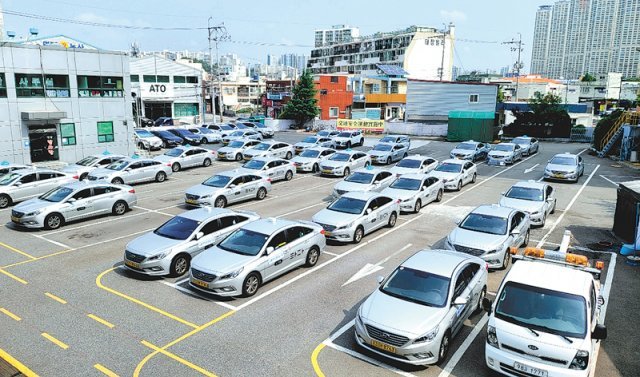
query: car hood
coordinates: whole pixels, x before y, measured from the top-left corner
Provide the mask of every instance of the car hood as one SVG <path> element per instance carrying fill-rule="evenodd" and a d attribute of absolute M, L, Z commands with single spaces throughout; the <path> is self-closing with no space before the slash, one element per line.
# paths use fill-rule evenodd
<path fill-rule="evenodd" d="M 55 203 L 39 199 L 40 198 L 33 198 L 18 204 L 14 208 L 14 210 L 25 213 L 29 213 L 55 205 L 59 205 L 62 203 Z"/>
<path fill-rule="evenodd" d="M 449 153 L 456 155 L 470 155 L 474 154 L 474 151 L 462 149 L 454 149 Z"/>
<path fill-rule="evenodd" d="M 377 327 L 382 327 L 383 330 L 396 331 L 410 336 L 408 338 L 417 338 L 434 329 L 440 322 L 448 309 L 444 308 L 432 307 L 407 301 L 391 296 L 376 289 L 376 291 L 369 296 L 362 305 L 359 311 L 365 322 Z"/>
<path fill-rule="evenodd" d="M 296 163 L 304 164 L 316 162 L 317 160 L 316 158 L 312 158 L 304 157 L 297 156 L 292 159 L 291 162 Z"/>
<path fill-rule="evenodd" d="M 500 206 L 508 207 L 531 213 L 537 212 L 542 210 L 544 202 L 542 201 L 533 201 L 517 199 L 510 198 L 502 196 L 499 202 Z"/>
<path fill-rule="evenodd" d="M 418 173 L 420 169 L 416 168 L 406 168 L 394 166 L 388 170 L 393 174 L 405 174 Z"/>
<path fill-rule="evenodd" d="M 219 276 L 232 272 L 242 267 L 257 256 L 246 256 L 223 250 L 217 247 L 213 247 L 197 255 L 191 263 L 192 268 Z"/>
<path fill-rule="evenodd" d="M 523 149 L 528 150 L 531 146 L 531 144 L 516 144 L 518 145 Z"/>
<path fill-rule="evenodd" d="M 212 196 L 221 191 L 225 189 L 223 188 L 219 188 L 208 186 L 202 184 L 198 184 L 198 185 L 193 186 L 186 190 L 185 193 L 188 194 L 199 196 L 212 195 Z"/>
<path fill-rule="evenodd" d="M 514 153 L 513 152 L 501 151 L 493 151 L 489 153 L 489 156 L 504 157 L 510 156 Z"/>
<path fill-rule="evenodd" d="M 383 157 L 388 156 L 392 153 L 389 151 L 381 151 L 371 150 L 366 153 L 373 157 Z"/>
<path fill-rule="evenodd" d="M 431 176 L 439 178 L 443 180 L 454 180 L 460 177 L 461 173 L 442 172 L 438 171 L 432 171 L 428 174 Z"/>
<path fill-rule="evenodd" d="M 90 174 L 91 176 L 98 177 L 104 177 L 111 176 L 111 175 L 123 171 L 119 171 L 103 168 L 98 168 L 93 170 Z"/>
<path fill-rule="evenodd" d="M 338 142 L 345 141 L 349 141 L 352 139 L 349 137 L 336 137 L 335 136 L 334 141 Z"/>
<path fill-rule="evenodd" d="M 234 153 L 240 151 L 242 151 L 242 148 L 236 148 L 228 147 L 229 146 L 218 149 L 217 153 L 219 154 L 222 153 Z"/>
<path fill-rule="evenodd" d="M 323 209 L 317 213 L 313 216 L 312 221 L 317 223 L 331 225 L 338 227 L 344 226 L 356 220 L 363 215 L 357 214 L 351 214 L 338 212 L 326 209 Z"/>
<path fill-rule="evenodd" d="M 386 195 L 392 198 L 403 200 L 405 200 L 411 198 L 421 191 L 406 190 L 390 188 L 386 188 L 382 191 L 381 195 Z"/>
<path fill-rule="evenodd" d="M 487 251 L 498 249 L 503 244 L 507 237 L 506 235 L 495 235 L 486 233 L 471 231 L 457 227 L 449 234 L 448 238 L 450 243 L 463 246 L 479 249 Z"/>
<path fill-rule="evenodd" d="M 548 170 L 554 171 L 569 172 L 573 172 L 577 171 L 577 166 L 561 165 L 554 164 L 548 163 L 545 169 Z"/>
<path fill-rule="evenodd" d="M 76 173 L 89 171 L 93 169 L 93 167 L 89 166 L 84 166 L 75 164 L 71 164 L 62 168 L 61 171 L 67 173 L 73 174 Z"/>
<path fill-rule="evenodd" d="M 170 163 L 175 162 L 180 157 L 175 157 L 169 156 L 162 154 L 164 155 L 161 155 L 154 157 L 155 160 L 163 162 Z"/>
<path fill-rule="evenodd" d="M 258 150 L 254 149 L 249 149 L 244 152 L 245 157 L 246 156 L 252 156 L 256 157 L 261 156 L 265 156 L 269 154 L 269 151 Z"/>
<path fill-rule="evenodd" d="M 348 191 L 346 192 L 359 191 L 369 191 L 373 188 L 371 184 L 363 184 L 351 182 L 343 181 L 337 183 L 334 187 L 335 190 Z"/>
<path fill-rule="evenodd" d="M 297 142 L 299 143 L 295 143 L 294 146 L 295 147 L 301 148 L 314 147 L 317 145 L 313 143 L 301 142 Z"/>
<path fill-rule="evenodd" d="M 185 242 L 185 240 L 175 240 L 158 235 L 152 232 L 149 232 L 131 241 L 127 244 L 126 249 L 130 252 L 148 257 L 152 256 L 164 251 L 167 251 Z"/>
<path fill-rule="evenodd" d="M 322 166 L 327 167 L 334 168 L 338 167 L 342 167 L 347 166 L 348 162 L 338 161 L 327 160 L 322 162 Z"/>

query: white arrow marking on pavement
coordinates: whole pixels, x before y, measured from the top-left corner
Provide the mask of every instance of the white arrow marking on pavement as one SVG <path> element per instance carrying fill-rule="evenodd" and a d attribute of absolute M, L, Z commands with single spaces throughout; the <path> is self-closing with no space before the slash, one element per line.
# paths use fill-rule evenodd
<path fill-rule="evenodd" d="M 383 269 L 381 265 L 385 263 L 393 257 L 398 254 L 402 252 L 413 245 L 409 243 L 399 250 L 392 254 L 386 257 L 377 263 L 373 264 L 368 263 L 355 274 L 346 282 L 341 286 L 343 287 L 350 283 L 351 283 L 376 272 Z"/>
<path fill-rule="evenodd" d="M 530 168 L 524 170 L 525 175 L 526 174 L 529 173 L 534 170 L 538 165 L 539 167 L 539 164 L 536 164 Z"/>

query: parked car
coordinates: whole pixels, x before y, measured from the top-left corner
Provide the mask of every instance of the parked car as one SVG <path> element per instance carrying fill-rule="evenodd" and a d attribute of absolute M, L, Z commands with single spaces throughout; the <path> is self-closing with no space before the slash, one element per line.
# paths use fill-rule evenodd
<path fill-rule="evenodd" d="M 362 131 L 341 131 L 336 137 L 335 135 L 334 141 L 337 148 L 350 148 L 353 146 L 360 146 L 364 145 L 364 136 Z"/>
<path fill-rule="evenodd" d="M 157 118 L 154 122 L 154 126 L 172 126 L 176 123 L 173 118 L 169 117 L 159 117 L 161 118 Z"/>
<path fill-rule="evenodd" d="M 377 143 L 372 149 L 367 152 L 371 158 L 373 163 L 384 164 L 388 165 L 392 163 L 400 160 L 408 156 L 408 147 L 404 144 Z"/>
<path fill-rule="evenodd" d="M 253 296 L 263 284 L 302 265 L 309 267 L 315 266 L 326 245 L 323 229 L 315 224 L 305 221 L 295 221 L 271 218 L 254 221 L 233 232 L 217 245 L 195 257 L 190 272 L 190 287 L 204 292 L 221 296 Z"/>
<path fill-rule="evenodd" d="M 385 226 L 394 227 L 400 212 L 399 201 L 375 192 L 352 192 L 341 196 L 327 207 L 314 215 L 312 221 L 320 225 L 324 228 L 327 239 L 345 243 L 348 242 L 359 243 L 365 235 Z"/>
<path fill-rule="evenodd" d="M 185 144 L 198 145 L 202 144 L 203 137 L 195 134 L 191 132 L 187 129 L 179 128 L 172 129 L 168 129 L 169 132 L 183 139 Z"/>
<path fill-rule="evenodd" d="M 332 139 L 327 137 L 312 136 L 308 136 L 298 143 L 294 144 L 296 154 L 300 154 L 304 150 L 309 148 L 320 147 L 330 148 L 335 149 L 335 145 Z"/>
<path fill-rule="evenodd" d="M 200 184 L 193 186 L 186 190 L 185 197 L 185 204 L 188 206 L 200 207 L 201 206 L 214 206 L 220 208 L 226 207 L 228 204 L 251 199 L 263 200 L 271 189 L 271 179 L 255 174 L 237 170 L 231 170 L 218 173 L 204 181 Z"/>
<path fill-rule="evenodd" d="M 547 216 L 555 212 L 557 201 L 554 188 L 544 182 L 528 181 L 522 181 L 513 185 L 507 192 L 502 194 L 499 205 L 512 208 L 528 213 L 532 225 L 545 226 Z"/>
<path fill-rule="evenodd" d="M 113 163 L 126 158 L 126 156 L 117 154 L 104 153 L 102 154 L 90 155 L 78 161 L 74 164 L 68 165 L 62 168 L 62 172 L 70 174 L 74 176 L 79 180 L 83 180 L 87 177 L 89 173 L 98 168 L 103 168 Z"/>
<path fill-rule="evenodd" d="M 338 136 L 341 132 L 337 130 L 321 130 L 316 133 L 316 136 L 320 137 L 324 137 L 328 138 L 333 139 Z"/>
<path fill-rule="evenodd" d="M 428 175 L 441 179 L 444 185 L 445 189 L 460 191 L 464 185 L 471 183 L 475 183 L 477 178 L 477 166 L 472 162 L 464 160 L 451 159 L 443 161 L 433 170 Z"/>
<path fill-rule="evenodd" d="M 224 146 L 228 145 L 231 141 L 236 140 L 245 139 L 262 140 L 263 138 L 259 132 L 251 130 L 237 130 L 222 139 L 222 143 Z"/>
<path fill-rule="evenodd" d="M 165 130 L 152 130 L 151 133 L 161 139 L 163 144 L 162 145 L 163 148 L 172 148 L 183 144 L 184 140 L 180 137 L 177 136 L 172 133 Z"/>
<path fill-rule="evenodd" d="M 215 157 L 216 152 L 199 147 L 189 146 L 181 146 L 166 151 L 163 155 L 156 156 L 154 159 L 163 163 L 171 167 L 172 172 L 177 172 L 184 168 L 200 166 L 207 167 L 211 165 L 212 161 Z"/>
<path fill-rule="evenodd" d="M 392 198 L 400 200 L 400 207 L 401 211 L 418 213 L 423 206 L 435 201 L 437 202 L 441 201 L 444 190 L 444 185 L 440 179 L 424 174 L 404 174 L 396 179 L 389 187 L 384 189 L 381 193 Z"/>
<path fill-rule="evenodd" d="M 188 130 L 194 134 L 199 135 L 202 139 L 202 143 L 220 143 L 222 140 L 222 135 L 218 132 L 217 132 L 205 127 L 197 127 L 195 128 L 191 128 Z"/>
<path fill-rule="evenodd" d="M 68 184 L 76 181 L 73 175 L 49 169 L 39 168 L 34 167 L 32 168 L 15 170 L 0 177 L 0 209 L 5 208 L 16 203 L 39 196 L 48 191 L 61 185 Z"/>
<path fill-rule="evenodd" d="M 154 121 L 148 118 L 142 117 L 139 118 L 140 124 L 137 126 L 142 127 L 153 127 L 154 125 Z"/>
<path fill-rule="evenodd" d="M 235 127 L 228 124 L 211 124 L 207 125 L 203 125 L 205 127 L 215 132 L 215 131 L 219 132 L 222 138 L 228 136 L 236 130 Z"/>
<path fill-rule="evenodd" d="M 400 144 L 406 145 L 407 151 L 410 147 L 410 140 L 409 136 L 405 135 L 401 135 L 391 134 L 383 137 L 377 142 L 379 143 Z"/>
<path fill-rule="evenodd" d="M 486 158 L 490 150 L 490 146 L 488 144 L 469 140 L 470 141 L 463 142 L 459 144 L 450 152 L 450 158 L 455 159 L 469 160 L 473 162 Z"/>
<path fill-rule="evenodd" d="M 260 175 L 273 181 L 281 180 L 290 181 L 294 176 L 296 172 L 295 165 L 291 162 L 284 159 L 269 157 L 256 157 L 242 165 L 241 171 L 245 171 L 248 173 Z"/>
<path fill-rule="evenodd" d="M 282 142 L 274 141 L 264 141 L 259 144 L 251 148 L 246 150 L 243 155 L 244 160 L 249 160 L 255 157 L 267 157 L 284 158 L 289 160 L 293 157 L 294 153 L 294 147 L 290 144 Z"/>
<path fill-rule="evenodd" d="M 487 271 L 484 261 L 476 257 L 447 250 L 421 250 L 407 259 L 390 274 L 358 308 L 355 324 L 355 339 L 359 345 L 381 356 L 401 363 L 417 365 L 440 364 L 447 358 L 452 338 L 464 327 L 464 323 L 472 314 L 480 312 L 487 289 Z"/>
<path fill-rule="evenodd" d="M 69 222 L 107 214 L 112 214 L 118 216 L 123 215 L 137 203 L 137 199 L 134 188 L 128 186 L 105 183 L 74 182 L 57 187 L 35 198 L 30 199 L 15 206 L 11 212 L 11 221 L 18 226 L 28 228 L 35 228 L 56 229 Z"/>
<path fill-rule="evenodd" d="M 131 270 L 140 273 L 157 276 L 168 275 L 174 277 L 182 276 L 189 271 L 191 260 L 200 253 L 212 247 L 237 229 L 260 218 L 256 213 L 247 211 L 234 211 L 227 209 L 206 207 L 187 211 L 172 218 L 153 231 L 147 233 L 133 240 L 126 245 L 124 256 L 124 265 Z"/>
<path fill-rule="evenodd" d="M 323 161 L 327 160 L 330 156 L 336 152 L 335 149 L 326 148 L 320 147 L 316 147 L 303 150 L 299 155 L 295 157 L 291 160 L 294 164 L 298 171 L 303 171 L 317 173 L 320 171 L 320 165 Z"/>
<path fill-rule="evenodd" d="M 18 164 L 7 162 L 9 161 L 4 161 L 0 163 L 0 176 L 7 174 L 15 170 L 18 170 L 28 168 L 32 168 L 32 166 L 22 164 Z"/>
<path fill-rule="evenodd" d="M 171 167 L 164 163 L 153 159 L 141 158 L 124 158 L 109 165 L 104 168 L 98 168 L 89 173 L 87 179 L 90 181 L 96 181 L 109 182 L 115 184 L 131 184 L 154 181 L 163 183 L 172 172 Z"/>
<path fill-rule="evenodd" d="M 419 174 L 428 173 L 435 169 L 438 164 L 438 160 L 426 156 L 416 155 L 411 155 L 404 158 L 400 161 L 393 167 L 388 170 L 397 176 L 404 174 Z"/>
<path fill-rule="evenodd" d="M 555 154 L 552 159 L 549 160 L 545 168 L 543 178 L 546 180 L 568 180 L 577 183 L 579 179 L 584 173 L 584 162 L 581 156 L 569 153 Z"/>
<path fill-rule="evenodd" d="M 525 136 L 515 137 L 511 142 L 517 144 L 522 148 L 523 156 L 527 156 L 538 152 L 539 148 L 539 142 L 536 138 Z"/>
<path fill-rule="evenodd" d="M 487 163 L 491 165 L 501 165 L 512 164 L 517 161 L 522 159 L 522 148 L 518 144 L 510 143 L 500 143 L 495 145 L 492 150 L 488 153 Z"/>
<path fill-rule="evenodd" d="M 138 148 L 142 149 L 151 150 L 158 150 L 162 148 L 163 143 L 162 139 L 161 139 L 145 129 L 134 129 L 134 139 L 136 144 Z"/>
<path fill-rule="evenodd" d="M 332 196 L 336 198 L 347 193 L 356 191 L 365 192 L 380 192 L 386 188 L 395 180 L 395 176 L 386 170 L 378 169 L 368 168 L 357 169 L 351 174 L 335 185 Z"/>
<path fill-rule="evenodd" d="M 232 160 L 239 161 L 243 160 L 243 154 L 246 150 L 251 148 L 261 143 L 259 140 L 247 139 L 239 139 L 235 140 L 232 140 L 229 144 L 217 150 L 217 158 L 220 160 Z"/>
<path fill-rule="evenodd" d="M 358 151 L 342 151 L 333 154 L 327 159 L 321 163 L 320 168 L 321 175 L 337 176 L 341 176 L 345 177 L 349 175 L 352 170 L 363 167 L 367 167 L 371 165 L 371 158 L 366 153 Z"/>
<path fill-rule="evenodd" d="M 261 133 L 264 139 L 265 138 L 270 138 L 274 137 L 276 131 L 272 128 L 263 124 L 264 123 L 254 123 L 256 126 L 255 130 Z"/>
<path fill-rule="evenodd" d="M 489 268 L 495 268 L 506 269 L 509 265 L 511 260 L 510 247 L 519 247 L 528 245 L 530 229 L 530 221 L 527 213 L 510 208 L 496 205 L 482 205 L 471 211 L 447 237 L 444 244 L 446 249 L 453 250 L 473 255 L 481 258 L 487 263 Z"/>

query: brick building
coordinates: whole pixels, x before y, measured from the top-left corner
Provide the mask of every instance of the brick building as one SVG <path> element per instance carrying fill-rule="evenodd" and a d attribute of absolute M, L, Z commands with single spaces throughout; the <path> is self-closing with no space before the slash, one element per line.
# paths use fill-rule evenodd
<path fill-rule="evenodd" d="M 348 89 L 348 80 L 347 76 L 329 75 L 319 75 L 314 77 L 314 83 L 317 90 L 316 98 L 320 109 L 320 119 L 325 120 L 350 118 L 351 109 L 353 104 L 353 100 L 354 92 Z"/>

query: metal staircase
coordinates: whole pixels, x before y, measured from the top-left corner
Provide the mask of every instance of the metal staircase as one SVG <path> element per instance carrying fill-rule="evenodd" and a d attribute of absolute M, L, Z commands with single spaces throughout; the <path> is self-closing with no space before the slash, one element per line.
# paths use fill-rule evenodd
<path fill-rule="evenodd" d="M 640 112 L 627 111 L 619 117 L 611 128 L 607 133 L 600 141 L 596 148 L 598 151 L 598 157 L 604 157 L 611 149 L 617 142 L 623 134 L 623 128 L 622 126 L 626 124 L 631 125 L 638 125 L 640 122 Z"/>

